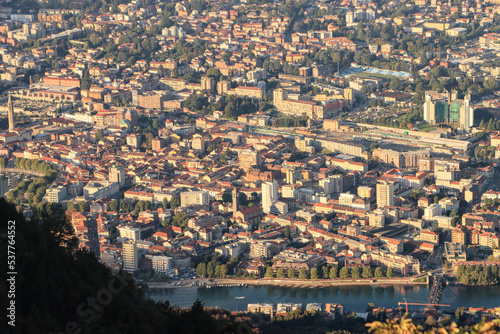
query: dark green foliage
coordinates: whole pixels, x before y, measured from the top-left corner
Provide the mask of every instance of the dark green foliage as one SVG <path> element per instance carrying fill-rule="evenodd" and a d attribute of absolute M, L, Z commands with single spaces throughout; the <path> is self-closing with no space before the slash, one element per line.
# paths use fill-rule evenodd
<path fill-rule="evenodd" d="M 90 253 L 85 251 L 76 251 L 77 242 L 72 233 L 72 226 L 66 219 L 60 206 L 48 204 L 39 211 L 35 219 L 28 223 L 5 199 L 0 199 L 0 209 L 1 215 L 0 233 L 7 235 L 7 220 L 15 220 L 17 269 L 16 284 L 16 330 L 11 333 L 56 333 L 65 332 L 65 327 L 71 322 L 84 333 L 216 333 L 235 332 L 236 328 L 232 329 L 232 324 L 222 320 L 215 321 L 210 312 L 206 311 L 200 301 L 196 301 L 191 309 L 181 310 L 172 308 L 168 302 L 156 303 L 144 298 L 144 290 L 123 274 L 116 277 Z M 0 257 L 3 274 L 7 272 L 7 252 L 3 250 Z M 9 333 L 6 322 L 8 318 L 2 317 L 0 321 L 0 333 Z M 5 311 L 8 302 L 8 298 L 0 298 L 0 305 Z M 3 278 L 0 288 L 3 295 L 7 295 L 5 282 Z M 6 249 L 6 238 L 0 240 L 2 248 Z M 88 305 L 95 298 L 95 310 Z M 106 301 L 110 295 L 110 303 L 100 303 L 99 300 Z M 101 291 L 114 291 L 106 295 Z"/>
<path fill-rule="evenodd" d="M 289 161 L 294 162 L 307 158 L 309 156 L 309 152 L 297 151 L 291 154 Z"/>
<path fill-rule="evenodd" d="M 469 266 L 459 265 L 457 271 L 457 277 L 460 283 L 471 286 L 484 285 L 494 285 L 499 283 L 500 279 L 499 275 L 498 268 L 490 266 L 483 266 L 479 265 L 475 266 Z"/>
<path fill-rule="evenodd" d="M 287 116 L 285 117 L 275 118 L 273 121 L 272 125 L 276 127 L 302 127 L 307 126 L 307 121 L 308 117 L 307 116 L 295 117 L 291 116 Z"/>
<path fill-rule="evenodd" d="M 184 107 L 194 112 L 196 112 L 200 111 L 204 108 L 205 108 L 209 105 L 208 100 L 206 96 L 201 95 L 194 93 L 196 94 L 191 94 L 184 102 Z"/>

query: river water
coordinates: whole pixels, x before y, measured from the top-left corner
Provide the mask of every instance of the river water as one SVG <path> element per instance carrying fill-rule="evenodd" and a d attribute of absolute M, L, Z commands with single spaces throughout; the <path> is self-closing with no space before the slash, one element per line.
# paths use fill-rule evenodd
<path fill-rule="evenodd" d="M 276 303 L 289 302 L 302 303 L 304 307 L 308 303 L 342 303 L 347 311 L 365 312 L 368 303 L 373 303 L 378 307 L 395 308 L 405 297 L 408 302 L 427 302 L 431 288 L 424 285 L 415 285 L 411 286 L 356 286 L 305 288 L 262 286 L 234 287 L 198 288 L 194 287 L 166 289 L 152 289 L 147 292 L 148 297 L 157 301 L 169 301 L 171 305 L 181 307 L 190 307 L 198 297 L 207 307 L 217 307 L 234 311 L 245 311 L 248 303 L 273 303 L 276 308 Z M 482 306 L 490 308 L 500 306 L 500 286 L 484 287 L 449 286 L 444 288 L 441 298 L 440 303 L 452 305 L 448 307 L 444 307 L 440 309 L 455 309 L 462 306 L 471 307 L 478 307 Z M 409 310 L 422 310 L 424 306 L 409 306 Z M 236 297 L 246 297 L 241 299 Z"/>

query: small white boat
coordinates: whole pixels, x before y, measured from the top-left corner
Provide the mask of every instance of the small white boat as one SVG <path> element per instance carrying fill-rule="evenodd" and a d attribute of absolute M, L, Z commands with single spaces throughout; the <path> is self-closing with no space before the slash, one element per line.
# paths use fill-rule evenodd
<path fill-rule="evenodd" d="M 239 296 L 241 297 L 236 297 L 236 299 L 243 299 L 246 297 L 244 296 Z"/>

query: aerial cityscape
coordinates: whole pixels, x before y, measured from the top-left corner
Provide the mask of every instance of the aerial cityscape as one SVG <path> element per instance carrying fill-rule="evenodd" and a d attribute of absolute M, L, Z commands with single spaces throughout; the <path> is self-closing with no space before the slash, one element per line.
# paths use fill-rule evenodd
<path fill-rule="evenodd" d="M 0 321 L 0 333 L 449 333 L 500 333 L 500 0 L 457 0 L 309 0 L 173 1 L 147 0 L 0 0 L 0 233 L 2 275 L 0 304 L 8 313 Z"/>

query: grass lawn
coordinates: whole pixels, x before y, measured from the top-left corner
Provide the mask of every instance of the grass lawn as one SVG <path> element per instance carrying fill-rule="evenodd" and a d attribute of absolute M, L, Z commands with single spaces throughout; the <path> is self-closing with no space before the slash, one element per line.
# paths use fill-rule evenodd
<path fill-rule="evenodd" d="M 419 131 L 425 132 L 429 132 L 434 130 L 434 127 L 428 124 L 419 124 L 418 127 Z"/>
<path fill-rule="evenodd" d="M 360 72 L 359 75 L 364 76 L 370 77 L 374 77 L 382 79 L 385 81 L 389 81 L 393 76 L 376 73 Z"/>

